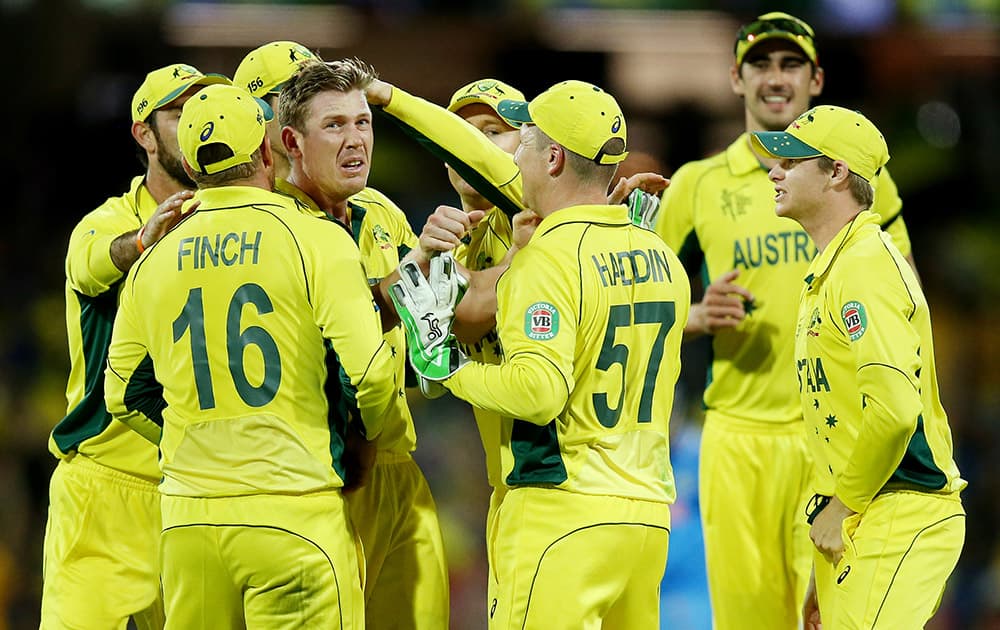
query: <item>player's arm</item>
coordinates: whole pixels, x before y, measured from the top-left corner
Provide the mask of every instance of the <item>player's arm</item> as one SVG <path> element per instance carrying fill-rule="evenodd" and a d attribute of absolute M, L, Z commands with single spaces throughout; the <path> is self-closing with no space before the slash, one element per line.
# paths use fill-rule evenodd
<path fill-rule="evenodd" d="M 372 295 L 363 270 L 359 251 L 347 233 L 333 224 L 321 223 L 302 238 L 312 252 L 305 261 L 309 284 L 313 289 L 314 317 L 324 337 L 329 340 L 355 393 L 355 398 L 368 439 L 375 439 L 381 433 L 384 418 L 398 390 L 390 348 L 383 340 L 381 322 L 372 300 Z"/>
<path fill-rule="evenodd" d="M 166 405 L 163 396 L 162 386 L 156 381 L 148 351 L 137 331 L 135 308 L 131 298 L 131 287 L 127 286 L 122 295 L 122 302 L 116 315 L 105 374 L 105 405 L 115 420 L 123 422 L 145 438 L 155 444 L 159 443 L 163 425 L 162 412 Z"/>
<path fill-rule="evenodd" d="M 498 298 L 505 308 L 498 323 L 498 330 L 504 342 L 505 360 L 501 365 L 471 363 L 458 371 L 444 384 L 457 396 L 481 408 L 543 426 L 558 416 L 566 406 L 574 384 L 572 362 L 575 352 L 578 305 L 579 298 L 561 275 L 560 269 L 542 248 L 529 247 L 518 255 L 530 257 L 518 263 L 521 273 L 507 272 L 497 285 Z M 547 339 L 531 339 L 526 317 L 530 308 L 542 302 L 550 303 L 558 313 L 558 323 L 553 327 L 555 334 Z"/>
<path fill-rule="evenodd" d="M 380 80 L 373 83 L 366 91 L 369 103 L 377 106 L 423 147 L 453 168 L 460 176 L 489 201 L 511 216 L 523 209 L 521 176 L 512 156 L 491 141 L 481 132 L 462 118 L 444 108 L 412 95 L 397 87 Z"/>
<path fill-rule="evenodd" d="M 408 235 L 400 244 L 400 248 L 408 250 L 400 259 L 400 264 L 410 261 L 416 262 L 426 277 L 429 271 L 429 264 L 432 257 L 441 252 L 452 251 L 460 244 L 462 238 L 485 214 L 481 211 L 474 211 L 470 213 L 448 206 L 440 206 L 428 219 L 419 237 L 415 236 L 407 224 L 404 229 Z M 372 287 L 373 298 L 380 311 L 383 331 L 387 331 L 399 323 L 399 318 L 389 294 L 390 287 L 399 280 L 398 268 Z M 472 273 L 462 267 L 462 274 L 468 279 Z"/>
<path fill-rule="evenodd" d="M 456 308 L 453 332 L 458 340 L 467 344 L 474 344 L 496 327 L 497 298 L 496 289 L 499 278 L 509 267 L 515 255 L 528 244 L 541 220 L 533 211 L 525 210 L 512 217 L 513 229 L 513 242 L 501 262 L 493 267 L 480 271 L 462 270 L 470 280 L 468 289 Z"/>
<path fill-rule="evenodd" d="M 923 409 L 918 375 L 922 365 L 920 339 L 910 320 L 916 307 L 893 262 L 877 265 L 866 262 L 842 270 L 843 285 L 833 293 L 837 301 L 831 306 L 837 311 L 827 314 L 846 330 L 842 312 L 859 312 L 862 328 L 849 343 L 857 369 L 857 382 L 862 403 L 861 420 L 855 447 L 837 480 L 836 495 L 850 511 L 862 513 L 899 466 L 915 432 Z M 860 279 L 872 277 L 873 271 L 886 282 L 870 283 Z M 853 302 L 861 305 L 852 309 L 846 305 Z"/>

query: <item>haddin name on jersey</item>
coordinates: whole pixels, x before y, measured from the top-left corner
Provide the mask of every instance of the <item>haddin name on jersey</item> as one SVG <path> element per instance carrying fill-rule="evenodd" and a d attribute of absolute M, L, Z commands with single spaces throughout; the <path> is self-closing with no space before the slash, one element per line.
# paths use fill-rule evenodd
<path fill-rule="evenodd" d="M 592 259 L 604 287 L 621 285 L 626 286 L 648 282 L 672 282 L 671 274 L 668 262 L 668 257 L 665 251 L 652 249 L 645 250 L 633 249 L 633 250 L 603 253 L 592 255 Z"/>
<path fill-rule="evenodd" d="M 226 234 L 201 235 L 180 239 L 178 246 L 178 271 L 183 271 L 185 264 L 193 265 L 193 269 L 211 267 L 251 264 L 257 265 L 262 231 L 252 233 L 244 232 L 230 232 Z"/>

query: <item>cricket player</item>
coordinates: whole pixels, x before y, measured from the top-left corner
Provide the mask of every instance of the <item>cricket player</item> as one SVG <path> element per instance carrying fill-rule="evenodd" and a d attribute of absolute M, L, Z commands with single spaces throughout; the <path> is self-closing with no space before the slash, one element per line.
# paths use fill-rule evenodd
<path fill-rule="evenodd" d="M 479 362 L 499 364 L 503 353 L 496 327 L 496 282 L 521 246 L 529 240 L 538 218 L 524 209 L 520 174 L 511 156 L 518 145 L 520 122 L 505 117 L 497 110 L 500 100 L 524 100 L 522 92 L 499 80 L 485 77 L 457 89 L 445 109 L 378 79 L 366 91 L 366 98 L 425 148 L 446 162 L 450 182 L 460 196 L 462 209 L 440 206 L 429 218 L 422 234 L 436 237 L 436 247 L 452 250 L 468 279 L 468 288 L 456 310 L 453 329 L 464 353 Z M 488 480 L 492 489 L 487 515 L 486 536 L 490 541 L 498 509 L 505 492 L 499 456 L 501 436 L 511 428 L 495 411 L 473 407 L 485 455 Z M 608 197 L 609 204 L 621 203 L 635 189 L 658 193 L 667 182 L 657 174 L 641 173 L 617 184 Z M 487 606 L 493 606 L 495 579 L 488 579 Z M 433 390 L 423 378 L 420 385 L 425 394 Z"/>
<path fill-rule="evenodd" d="M 785 13 L 768 13 L 743 26 L 737 35 L 730 79 L 733 92 L 743 99 L 746 131 L 721 154 L 684 165 L 674 173 L 664 196 L 656 230 L 677 252 L 689 271 L 698 270 L 706 286 L 701 302 L 693 304 L 685 338 L 712 334 L 712 361 L 703 400 L 706 411 L 700 454 L 699 493 L 713 621 L 716 630 L 793 630 L 799 627 L 800 607 L 808 581 L 811 552 L 803 510 L 811 494 L 809 483 L 812 465 L 802 434 L 802 412 L 798 403 L 792 358 L 794 321 L 800 279 L 816 253 L 815 245 L 797 223 L 773 213 L 772 188 L 766 174 L 773 160 L 751 148 L 750 132 L 782 130 L 809 107 L 810 100 L 820 94 L 825 83 L 811 26 Z M 895 186 L 884 169 L 875 182 L 877 193 L 873 209 L 905 255 L 910 247 Z"/>
<path fill-rule="evenodd" d="M 442 379 L 455 396 L 511 419 L 511 429 L 501 443 L 501 468 L 507 492 L 500 506 L 490 547 L 497 599 L 490 609 L 490 628 L 658 628 L 658 587 L 666 562 L 669 532 L 669 506 L 675 495 L 669 456 L 668 424 L 679 365 L 679 346 L 691 299 L 687 278 L 673 252 L 654 233 L 633 225 L 624 206 L 607 204 L 606 193 L 618 165 L 626 156 L 626 122 L 614 98 L 599 88 L 576 80 L 557 84 L 530 102 L 501 100 L 499 112 L 522 123 L 515 160 L 523 183 L 523 202 L 542 219 L 535 232 L 499 280 L 497 320 L 505 357 L 499 366 L 464 361 L 454 341 L 430 346 L 409 326 L 410 358 L 425 377 Z M 408 323 L 439 312 L 418 308 L 420 284 L 408 273 L 393 296 Z"/>
<path fill-rule="evenodd" d="M 288 181 L 277 183 L 277 190 L 289 196 L 301 212 L 327 223 L 332 222 L 354 238 L 374 301 L 380 305 L 385 345 L 390 348 L 398 392 L 386 413 L 368 482 L 349 494 L 350 514 L 364 546 L 366 566 L 365 595 L 367 628 L 443 629 L 449 626 L 449 598 L 447 564 L 435 504 L 425 477 L 411 455 L 416 447 L 415 427 L 405 394 L 406 368 L 406 340 L 387 293 L 401 260 L 418 260 L 425 268 L 431 256 L 417 238 L 400 208 L 382 193 L 367 186 L 373 142 L 372 115 L 363 90 L 375 76 L 373 69 L 357 59 L 347 59 L 335 62 L 306 64 L 283 85 L 279 99 L 279 119 L 284 149 L 292 162 Z"/>
<path fill-rule="evenodd" d="M 148 438 L 159 442 L 163 523 L 162 558 L 168 628 L 363 628 L 363 599 L 353 531 L 340 490 L 343 484 L 342 457 L 346 415 L 330 416 L 323 385 L 327 375 L 325 339 L 331 344 L 351 385 L 368 438 L 377 439 L 397 391 L 390 348 L 384 343 L 357 249 L 341 227 L 302 216 L 285 196 L 272 192 L 274 164 L 264 127 L 270 108 L 234 85 L 207 88 L 184 106 L 177 135 L 188 171 L 198 184 L 201 205 L 141 258 L 127 277 L 110 350 L 106 377 L 107 403 L 112 414 Z M 149 385 L 151 371 L 162 388 Z"/>
<path fill-rule="evenodd" d="M 782 132 L 753 133 L 754 149 L 780 159 L 768 174 L 774 185 L 777 214 L 799 222 L 820 251 L 804 278 L 798 312 L 794 356 L 809 448 L 816 465 L 810 535 L 814 543 L 815 586 L 805 606 L 807 626 L 814 628 L 923 628 L 939 605 L 947 579 L 959 559 L 965 535 L 965 515 L 959 494 L 966 485 L 954 463 L 951 431 L 938 392 L 929 309 L 918 280 L 891 237 L 880 229 L 880 218 L 869 210 L 873 200 L 872 183 L 890 157 L 885 141 L 878 129 L 861 113 L 825 104 L 807 111 Z"/>
<path fill-rule="evenodd" d="M 124 628 L 130 617 L 139 629 L 164 627 L 158 560 L 160 513 L 156 484 L 160 481 L 156 447 L 112 419 L 105 407 L 103 371 L 123 277 L 144 249 L 150 246 L 179 220 L 181 204 L 190 197 L 193 183 L 183 170 L 176 134 L 181 105 L 205 85 L 229 82 L 225 77 L 203 74 L 192 66 L 177 63 L 150 72 L 133 96 L 131 133 L 141 152 L 146 174 L 134 178 L 127 193 L 110 199 L 79 221 L 71 234 L 66 261 L 66 318 L 72 368 L 67 387 L 68 414 L 52 429 L 48 448 L 59 460 L 50 485 L 50 502 L 45 536 L 41 628 Z"/>
<path fill-rule="evenodd" d="M 303 45 L 292 41 L 275 41 L 260 46 L 247 54 L 237 68 L 233 77 L 233 84 L 245 89 L 254 96 L 263 99 L 276 113 L 279 94 L 283 86 L 303 65 L 312 61 L 321 61 L 318 56 Z M 275 121 L 268 125 L 267 134 L 275 159 L 275 172 L 276 182 L 287 179 L 290 167 L 288 158 L 281 140 L 281 127 Z"/>

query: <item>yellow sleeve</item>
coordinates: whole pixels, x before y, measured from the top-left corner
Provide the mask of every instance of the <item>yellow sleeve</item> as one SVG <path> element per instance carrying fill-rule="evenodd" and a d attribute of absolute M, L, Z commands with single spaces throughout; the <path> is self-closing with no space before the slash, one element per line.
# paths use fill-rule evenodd
<path fill-rule="evenodd" d="M 911 321 L 916 306 L 898 270 L 899 262 L 887 252 L 872 256 L 855 258 L 838 273 L 839 281 L 832 291 L 834 316 L 839 316 L 838 326 L 847 332 L 851 352 L 857 371 L 857 384 L 861 399 L 862 417 L 855 446 L 837 482 L 836 495 L 853 511 L 862 513 L 899 466 L 915 431 L 922 409 L 919 379 L 920 361 L 920 338 Z M 872 277 L 884 278 L 883 282 L 870 282 Z"/>
<path fill-rule="evenodd" d="M 690 238 L 694 238 L 694 221 L 693 212 L 695 200 L 694 196 L 698 171 L 694 163 L 681 166 L 671 178 L 670 184 L 664 192 L 656 228 L 656 231 L 671 249 L 679 255 Z"/>
<path fill-rule="evenodd" d="M 512 156 L 496 145 L 477 129 L 455 114 L 441 107 L 394 87 L 390 103 L 383 109 L 405 132 L 431 153 L 448 164 L 467 182 L 493 204 L 511 215 L 525 209 L 522 199 L 522 183 L 521 176 Z"/>
<path fill-rule="evenodd" d="M 330 341 L 352 386 L 356 389 L 356 401 L 362 417 L 368 439 L 374 439 L 382 430 L 387 410 L 392 404 L 398 388 L 390 348 L 383 340 L 381 324 L 361 261 L 360 251 L 345 231 L 331 223 L 321 222 L 310 231 L 309 241 L 312 251 L 307 260 L 309 284 L 316 289 L 312 298 L 315 320 L 320 327 L 323 337 Z"/>
<path fill-rule="evenodd" d="M 500 366 L 473 363 L 459 370 L 445 385 L 457 396 L 480 408 L 539 425 L 546 425 L 559 415 L 566 406 L 574 386 L 573 365 L 578 325 L 579 297 L 568 276 L 540 245 L 523 249 L 498 283 L 498 329 L 505 358 Z M 533 339 L 530 335 L 530 313 L 539 306 L 558 314 L 558 320 L 554 320 L 555 335 L 547 339 Z"/>
<path fill-rule="evenodd" d="M 66 261 L 66 276 L 71 287 L 82 294 L 93 297 L 106 291 L 124 276 L 124 272 L 117 268 L 112 260 L 110 250 L 112 241 L 127 232 L 139 228 L 138 221 L 134 216 L 116 210 L 115 205 L 123 202 L 119 199 L 114 199 L 87 215 L 80 221 L 71 234 Z"/>
<path fill-rule="evenodd" d="M 902 214 L 902 201 L 899 195 L 898 190 L 887 169 L 883 168 L 877 177 L 874 184 L 875 194 L 872 211 L 880 215 L 880 226 L 893 237 L 893 242 L 904 256 L 910 256 L 912 248 L 908 232 Z"/>
<path fill-rule="evenodd" d="M 162 387 L 156 382 L 147 348 L 140 342 L 136 322 L 130 281 L 122 294 L 122 300 L 115 319 L 105 375 L 105 405 L 115 420 L 123 422 L 146 439 L 156 444 L 160 442 L 162 431 L 162 411 L 165 406 L 162 395 Z"/>

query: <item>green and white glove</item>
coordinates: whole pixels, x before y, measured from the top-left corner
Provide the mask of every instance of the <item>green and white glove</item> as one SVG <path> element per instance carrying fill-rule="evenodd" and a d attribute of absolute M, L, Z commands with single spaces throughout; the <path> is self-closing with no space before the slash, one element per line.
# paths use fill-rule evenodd
<path fill-rule="evenodd" d="M 415 262 L 407 261 L 400 266 L 400 280 L 392 285 L 389 292 L 406 332 L 408 353 L 412 365 L 418 376 L 431 381 L 439 381 L 448 378 L 468 361 L 459 350 L 451 330 L 455 306 L 467 287 L 467 281 L 458 271 L 450 254 L 446 253 L 431 259 L 430 279 L 425 279 Z"/>
<path fill-rule="evenodd" d="M 652 229 L 655 225 L 655 220 L 660 208 L 660 199 L 658 196 L 645 192 L 640 189 L 636 188 L 629 195 L 626 199 L 625 204 L 627 206 L 630 219 L 634 225 L 648 229 Z"/>

